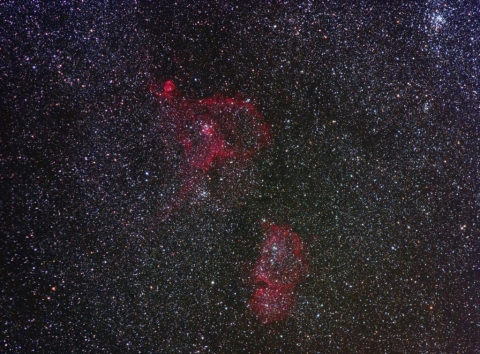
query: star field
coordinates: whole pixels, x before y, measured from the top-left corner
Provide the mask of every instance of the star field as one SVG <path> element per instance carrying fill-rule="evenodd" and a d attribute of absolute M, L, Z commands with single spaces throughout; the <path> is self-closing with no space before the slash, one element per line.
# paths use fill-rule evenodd
<path fill-rule="evenodd" d="M 0 3 L 0 179 L 2 187 L 0 228 L 2 236 L 1 352 L 278 353 L 477 353 L 480 349 L 479 275 L 480 155 L 480 9 L 472 2 L 434 0 L 419 4 L 405 1 L 383 6 L 375 2 L 251 1 L 104 2 L 94 1 L 7 1 Z M 187 103 L 218 96 L 252 104 L 270 129 L 272 139 L 249 159 L 233 158 L 222 163 L 210 159 L 197 175 L 183 152 L 187 143 L 179 138 L 178 131 L 193 126 L 181 127 L 153 90 L 169 80 L 173 80 Z M 252 294 L 251 274 L 264 239 L 260 225 L 266 221 L 291 226 L 304 245 L 309 271 L 295 289 L 295 303 L 287 319 L 264 326 L 247 306 Z M 158 215 L 175 197 L 182 201 L 166 218 Z M 179 198 L 187 179 L 192 186 Z M 253 124 L 241 133 L 256 134 Z"/>

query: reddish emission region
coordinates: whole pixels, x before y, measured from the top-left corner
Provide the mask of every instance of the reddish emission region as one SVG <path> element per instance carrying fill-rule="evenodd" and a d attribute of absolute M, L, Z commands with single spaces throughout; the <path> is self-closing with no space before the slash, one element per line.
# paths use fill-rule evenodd
<path fill-rule="evenodd" d="M 173 210 L 181 206 L 185 200 L 194 190 L 200 181 L 210 170 L 224 166 L 228 167 L 232 161 L 245 162 L 255 157 L 261 149 L 270 143 L 270 129 L 264 121 L 262 116 L 251 103 L 240 99 L 227 98 L 220 95 L 202 99 L 193 99 L 182 97 L 174 82 L 170 80 L 163 84 L 163 89 L 160 93 L 153 86 L 151 90 L 156 96 L 165 109 L 167 119 L 175 125 L 176 138 L 183 150 L 183 165 L 180 172 L 182 184 L 178 194 L 166 207 L 161 216 L 166 217 Z"/>
<path fill-rule="evenodd" d="M 249 306 L 262 324 L 269 324 L 287 319 L 295 302 L 295 291 L 299 282 L 304 276 L 307 270 L 307 264 L 303 247 L 300 237 L 292 231 L 289 226 L 280 226 L 270 223 L 263 223 L 264 233 L 266 238 L 261 247 L 260 255 L 256 262 L 253 272 L 252 280 L 254 288 L 253 295 L 249 302 Z"/>

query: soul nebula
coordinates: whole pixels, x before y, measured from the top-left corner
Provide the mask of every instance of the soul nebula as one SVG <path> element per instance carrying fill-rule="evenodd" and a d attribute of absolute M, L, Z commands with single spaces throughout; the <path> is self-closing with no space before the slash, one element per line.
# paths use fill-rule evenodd
<path fill-rule="evenodd" d="M 259 257 L 256 262 L 253 272 L 252 281 L 254 289 L 252 297 L 249 302 L 249 306 L 260 322 L 267 325 L 276 322 L 282 321 L 287 319 L 295 303 L 295 291 L 299 283 L 306 273 L 307 267 L 303 245 L 299 236 L 291 230 L 290 226 L 280 226 L 270 223 L 263 224 L 265 239 L 262 245 Z"/>

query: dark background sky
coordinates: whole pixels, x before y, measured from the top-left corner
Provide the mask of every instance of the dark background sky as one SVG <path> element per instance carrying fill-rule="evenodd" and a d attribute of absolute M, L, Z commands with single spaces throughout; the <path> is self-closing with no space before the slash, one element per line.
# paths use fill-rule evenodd
<path fill-rule="evenodd" d="M 478 3 L 457 1 L 396 2 L 388 6 L 368 1 L 339 2 L 261 1 L 135 2 L 129 3 L 94 1 L 5 1 L 0 4 L 0 142 L 2 277 L 0 321 L 2 349 L 8 352 L 112 352 L 203 353 L 414 353 L 479 352 L 479 280 L 480 14 Z M 157 220 L 158 211 L 181 184 L 178 169 L 185 165 L 174 133 L 164 127 L 168 117 L 149 87 L 173 78 L 184 96 L 195 100 L 218 93 L 250 99 L 272 128 L 273 144 L 247 165 L 211 171 L 226 178 L 228 185 L 203 177 L 195 192 L 180 210 L 163 222 Z M 256 260 L 262 236 L 258 223 L 263 219 L 290 225 L 300 236 L 308 251 L 309 275 L 298 288 L 296 305 L 288 321 L 263 327 L 245 306 L 253 291 L 248 284 L 248 270 Z"/>

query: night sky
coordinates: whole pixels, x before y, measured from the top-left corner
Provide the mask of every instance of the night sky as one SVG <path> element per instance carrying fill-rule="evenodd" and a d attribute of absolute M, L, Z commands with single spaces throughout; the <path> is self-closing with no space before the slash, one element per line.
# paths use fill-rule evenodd
<path fill-rule="evenodd" d="M 480 7 L 477 1 L 395 1 L 391 6 L 372 1 L 208 1 L 1 1 L 0 6 L 0 96 L 1 266 L 0 352 L 153 353 L 480 353 Z M 174 81 L 186 106 L 210 97 L 228 97 L 253 105 L 270 130 L 270 140 L 251 157 L 216 162 L 201 170 L 194 168 L 178 131 L 186 128 L 159 97 L 166 80 Z M 295 303 L 287 319 L 263 325 L 248 305 L 253 293 L 251 273 L 266 237 L 261 225 L 266 222 L 290 227 L 303 243 L 308 271 L 295 290 Z M 236 144 L 249 144 L 248 137 L 259 133 L 252 116 L 233 114 L 238 127 Z M 189 136 L 197 136 L 195 154 L 206 148 L 193 126 Z M 216 112 L 217 123 L 224 124 L 221 113 Z M 176 207 L 160 215 L 176 199 Z M 180 198 L 183 186 L 192 185 Z"/>

